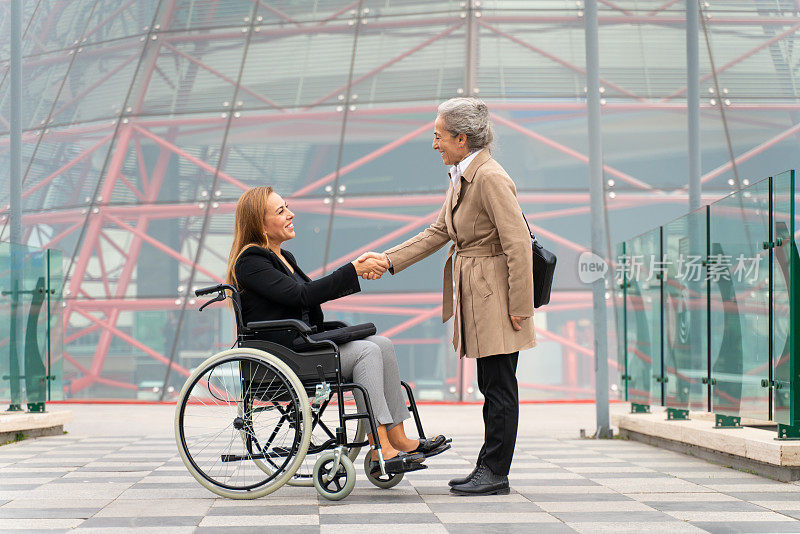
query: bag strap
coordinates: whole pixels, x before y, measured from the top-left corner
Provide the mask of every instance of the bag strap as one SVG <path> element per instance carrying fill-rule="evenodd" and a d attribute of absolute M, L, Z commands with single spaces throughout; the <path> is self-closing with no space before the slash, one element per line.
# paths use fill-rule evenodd
<path fill-rule="evenodd" d="M 538 243 L 537 239 L 533 233 L 529 224 L 526 217 L 525 218 L 524 212 L 520 206 L 520 208 L 523 219 L 525 222 L 532 240 L 537 243 Z"/>

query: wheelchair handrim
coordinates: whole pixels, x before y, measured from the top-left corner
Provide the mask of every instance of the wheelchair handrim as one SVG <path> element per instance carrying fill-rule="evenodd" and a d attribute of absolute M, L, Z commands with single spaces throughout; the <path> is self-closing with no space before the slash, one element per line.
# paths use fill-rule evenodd
<path fill-rule="evenodd" d="M 281 474 L 285 475 L 286 471 L 281 471 L 291 462 L 293 455 L 287 454 L 284 463 L 264 480 L 247 486 L 231 486 L 210 477 L 198 466 L 189 450 L 183 430 L 185 411 L 189 401 L 188 394 L 201 379 L 210 368 L 201 367 L 198 373 L 184 389 L 187 395 L 182 395 L 178 416 L 178 434 L 184 457 L 191 465 L 194 472 L 213 485 L 230 491 L 247 492 L 255 490 L 269 483 Z M 236 352 L 213 361 L 211 365 L 216 366 L 247 359 L 269 367 L 280 378 L 281 384 L 291 396 L 292 402 L 297 408 L 298 415 L 302 417 L 303 403 L 284 371 L 268 360 L 248 350 Z M 296 429 L 291 449 L 297 452 L 301 447 L 303 432 L 298 425 Z"/>

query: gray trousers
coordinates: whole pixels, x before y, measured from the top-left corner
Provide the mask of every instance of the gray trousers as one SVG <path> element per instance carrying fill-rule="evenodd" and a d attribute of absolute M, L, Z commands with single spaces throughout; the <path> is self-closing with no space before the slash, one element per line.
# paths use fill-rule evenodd
<path fill-rule="evenodd" d="M 367 390 L 375 418 L 378 425 L 387 425 L 391 428 L 401 423 L 410 416 L 400 381 L 399 371 L 393 344 L 389 339 L 381 336 L 371 336 L 361 340 L 352 341 L 339 346 L 343 377 L 362 386 Z M 362 412 L 366 411 L 365 401 L 359 391 L 354 391 L 357 408 Z"/>

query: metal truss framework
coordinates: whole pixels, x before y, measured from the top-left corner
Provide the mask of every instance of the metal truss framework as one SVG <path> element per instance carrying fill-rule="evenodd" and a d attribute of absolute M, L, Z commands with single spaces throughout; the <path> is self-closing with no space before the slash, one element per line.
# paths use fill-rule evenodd
<path fill-rule="evenodd" d="M 223 32 L 211 35 L 161 34 L 156 45 L 148 47 L 141 59 L 136 90 L 127 101 L 133 109 L 113 125 L 88 124 L 68 126 L 49 133 L 49 139 L 65 142 L 92 139 L 91 145 L 48 176 L 23 189 L 24 199 L 54 187 L 65 172 L 83 168 L 89 174 L 92 154 L 107 152 L 107 162 L 96 195 L 87 207 L 25 213 L 23 220 L 27 239 L 44 225 L 54 229 L 43 245 L 56 248 L 63 240 L 81 236 L 66 288 L 65 345 L 88 334 L 101 334 L 89 367 L 83 366 L 65 350 L 64 357 L 83 375 L 70 384 L 73 395 L 95 383 L 135 391 L 138 385 L 100 376 L 112 341 L 118 339 L 185 376 L 189 371 L 119 328 L 120 314 L 126 311 L 171 310 L 196 304 L 189 298 L 127 298 L 143 244 L 148 244 L 192 270 L 215 281 L 222 278 L 181 251 L 200 248 L 204 254 L 217 254 L 194 236 L 183 236 L 188 245 L 175 249 L 146 233 L 153 220 L 198 218 L 207 221 L 210 217 L 234 212 L 235 202 L 157 203 L 170 158 L 176 156 L 219 180 L 244 191 L 249 187 L 243 181 L 181 148 L 175 140 L 183 134 L 218 132 L 221 139 L 231 124 L 231 119 L 187 117 L 154 118 L 140 115 L 150 78 L 158 76 L 157 57 L 168 52 L 236 87 L 237 82 L 197 57 L 178 49 L 177 44 L 195 39 L 211 40 L 231 37 Z M 318 198 L 306 198 L 349 173 L 432 131 L 432 122 L 409 125 L 407 133 L 313 181 L 292 193 L 292 207 L 298 213 L 327 214 L 335 208 L 337 217 L 349 217 L 400 224 L 396 229 L 333 260 L 309 273 L 313 277 L 354 258 L 364 251 L 383 248 L 428 225 L 436 216 L 444 194 L 396 196 L 371 195 L 348 198 L 346 205 L 325 207 Z M 329 304 L 326 309 L 397 317 L 397 324 L 380 333 L 400 344 L 441 343 L 441 338 L 402 338 L 404 331 L 440 315 L 440 293 L 395 293 L 375 295 L 355 295 Z M 340 113 L 319 106 L 339 94 L 350 94 L 350 88 L 452 33 L 466 23 L 458 17 L 433 17 L 412 22 L 416 25 L 451 23 L 447 28 L 301 109 L 286 109 L 266 95 L 240 84 L 237 89 L 270 108 L 269 112 L 243 114 L 236 126 L 340 118 Z M 581 117 L 586 107 L 580 102 L 505 102 L 491 103 L 493 121 L 578 162 L 587 163 L 587 154 L 543 135 L 523 119 L 511 118 L 514 111 L 569 112 Z M 588 377 L 579 377 L 594 355 L 577 336 L 574 321 L 560 333 L 538 328 L 539 336 L 561 345 L 564 356 L 564 385 L 520 384 L 524 387 L 579 397 L 591 396 Z M 687 203 L 686 190 L 665 191 L 610 165 L 605 165 L 605 174 L 630 186 L 631 192 L 619 192 L 607 209 L 620 210 L 660 203 Z M 520 193 L 520 203 L 535 206 L 528 219 L 542 223 L 588 212 L 588 192 Z M 641 97 L 610 79 L 601 82 L 627 99 L 605 104 L 606 115 L 655 110 L 684 114 L 685 104 L 676 101 L 687 89 L 680 86 L 667 97 L 657 101 Z M 267 9 L 290 24 L 277 29 L 264 29 L 278 37 L 291 34 L 352 31 L 339 17 L 359 2 L 326 19 L 312 23 L 299 22 L 258 0 L 259 9 Z M 684 20 L 665 11 L 678 0 L 667 1 L 646 15 L 631 13 L 609 1 L 600 0 L 616 14 L 600 16 L 600 24 L 681 24 Z M 474 24 L 575 73 L 585 74 L 583 69 L 494 26 L 502 22 L 525 23 L 526 17 L 485 16 Z M 795 124 L 701 177 L 704 183 L 800 132 L 800 124 Z M 792 38 L 800 27 L 800 19 L 782 18 L 776 34 L 716 70 L 719 74 L 781 40 Z M 590 292 L 556 291 L 549 312 L 591 309 Z M 408 105 L 374 106 L 350 112 L 350 117 L 382 116 L 435 111 L 429 106 Z M 73 98 L 51 110 L 49 121 L 105 83 L 134 59 L 128 58 Z M 800 112 L 800 103 L 746 104 L 731 105 L 731 110 Z M 771 17 L 720 17 L 713 20 L 714 25 L 779 24 Z M 578 252 L 586 251 L 586 247 L 537 225 L 537 232 L 548 241 Z M 115 205 L 108 201 L 119 186 L 128 189 L 140 202 L 135 205 Z M 424 207 L 423 216 L 382 213 L 380 209 L 387 206 Z M 122 173 L 123 163 L 133 154 L 140 172 L 140 185 Z M 144 142 L 159 148 L 155 164 L 145 162 L 141 147 Z M 533 17 L 527 22 L 575 23 L 565 16 Z M 23 138 L 26 143 L 41 143 L 41 131 L 28 131 Z M 129 234 L 124 250 L 109 232 Z M 461 387 L 474 380 L 467 366 L 460 374 Z M 86 287 L 101 282 L 103 295 L 90 294 Z M 172 13 L 169 9 L 162 15 L 161 26 L 168 29 Z M 120 261 L 113 264 L 103 254 L 112 248 Z M 111 15 L 83 34 L 87 36 L 112 19 Z M 99 266 L 100 277 L 89 275 L 90 264 Z M 409 23 L 392 21 L 373 25 L 391 27 Z M 556 203 L 575 206 L 548 210 L 546 206 Z M 0 150 L 7 150 L 8 138 L 0 138 Z M 78 317 L 87 326 L 69 327 Z M 43 57 L 37 63 L 66 60 Z M 705 105 L 704 112 L 713 113 L 713 106 Z M 133 3 L 127 2 L 113 16 Z M 189 75 L 182 83 L 193 83 Z"/>

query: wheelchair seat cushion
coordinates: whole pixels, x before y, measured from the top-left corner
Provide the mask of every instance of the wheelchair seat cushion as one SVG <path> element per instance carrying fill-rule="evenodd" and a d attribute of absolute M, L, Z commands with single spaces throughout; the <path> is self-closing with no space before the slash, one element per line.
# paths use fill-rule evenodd
<path fill-rule="evenodd" d="M 363 339 L 376 334 L 377 330 L 373 323 L 364 323 L 360 324 L 337 328 L 309 335 L 311 340 L 315 341 L 328 340 L 340 345 L 351 341 Z M 296 351 L 303 351 L 310 350 L 314 347 L 299 338 L 294 339 L 292 348 Z"/>

